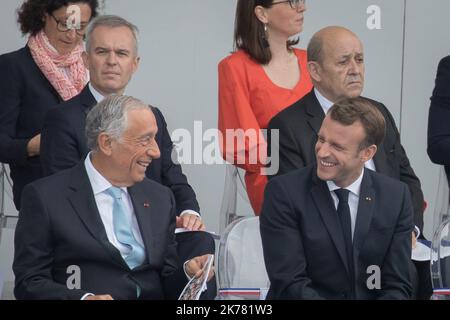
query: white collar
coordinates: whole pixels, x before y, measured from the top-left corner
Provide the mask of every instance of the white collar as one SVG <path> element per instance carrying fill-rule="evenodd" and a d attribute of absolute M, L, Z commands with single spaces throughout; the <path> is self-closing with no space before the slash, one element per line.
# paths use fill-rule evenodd
<path fill-rule="evenodd" d="M 328 111 L 332 106 L 334 103 L 329 100 L 325 97 L 314 87 L 314 92 L 318 101 L 322 108 L 325 114 L 326 115 Z"/>
<path fill-rule="evenodd" d="M 364 174 L 365 169 L 363 168 L 362 167 L 362 171 L 359 177 L 350 185 L 344 188 L 345 189 L 349 190 L 352 193 L 358 197 L 359 197 L 361 185 Z M 330 192 L 341 188 L 338 186 L 332 181 L 326 181 L 328 187 Z"/>
<path fill-rule="evenodd" d="M 91 184 L 94 195 L 95 196 L 105 191 L 111 187 L 112 187 L 112 185 L 94 166 L 91 161 L 90 157 L 92 153 L 93 152 L 89 152 L 84 162 L 85 168 Z M 124 187 L 121 188 L 126 194 L 128 190 Z"/>
<path fill-rule="evenodd" d="M 92 86 L 91 82 L 89 82 L 89 89 L 97 102 L 98 103 L 102 101 L 105 97 Z"/>

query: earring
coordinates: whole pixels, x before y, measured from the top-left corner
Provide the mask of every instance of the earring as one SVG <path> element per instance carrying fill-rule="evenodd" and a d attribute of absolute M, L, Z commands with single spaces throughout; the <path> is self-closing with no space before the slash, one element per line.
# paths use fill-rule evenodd
<path fill-rule="evenodd" d="M 267 29 L 268 31 L 267 23 L 264 23 L 264 30 L 262 36 L 262 42 L 263 48 L 267 48 L 271 46 L 270 45 L 268 41 L 268 34 Z"/>

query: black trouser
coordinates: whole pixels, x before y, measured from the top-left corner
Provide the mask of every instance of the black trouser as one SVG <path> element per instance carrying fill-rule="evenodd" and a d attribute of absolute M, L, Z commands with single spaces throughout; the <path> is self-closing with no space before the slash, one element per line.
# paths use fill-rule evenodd
<path fill-rule="evenodd" d="M 430 271 L 430 261 L 416 261 L 412 260 L 411 267 L 411 277 L 413 288 L 413 292 L 412 299 L 417 300 L 429 300 L 431 296 L 433 291 L 432 287 Z"/>

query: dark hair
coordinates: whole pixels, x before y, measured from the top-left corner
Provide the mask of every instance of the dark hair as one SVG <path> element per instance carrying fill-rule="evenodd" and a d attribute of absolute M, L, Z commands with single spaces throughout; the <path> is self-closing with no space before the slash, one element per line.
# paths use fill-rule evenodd
<path fill-rule="evenodd" d="M 257 62 L 264 65 L 268 64 L 272 58 L 272 54 L 268 45 L 264 28 L 264 24 L 257 18 L 254 12 L 255 7 L 259 5 L 265 8 L 271 8 L 273 0 L 238 0 L 236 9 L 234 38 L 234 50 L 241 49 L 245 51 Z M 298 44 L 299 39 L 294 40 L 288 40 L 286 45 L 288 50 L 291 50 L 294 45 Z"/>
<path fill-rule="evenodd" d="M 85 3 L 90 6 L 92 13 L 91 18 L 97 16 L 98 4 L 98 0 L 26 0 L 18 10 L 18 22 L 23 35 L 30 33 L 31 35 L 35 35 L 43 29 L 45 24 L 43 20 L 45 13 L 50 14 L 59 9 L 70 4 Z"/>
<path fill-rule="evenodd" d="M 361 150 L 370 146 L 373 145 L 379 146 L 384 139 L 386 128 L 385 119 L 381 112 L 371 103 L 367 100 L 359 97 L 355 98 L 349 98 L 341 100 L 333 105 L 328 112 L 328 115 L 334 120 L 345 126 L 349 126 L 359 120 L 362 124 L 366 134 L 365 138 L 359 146 Z"/>

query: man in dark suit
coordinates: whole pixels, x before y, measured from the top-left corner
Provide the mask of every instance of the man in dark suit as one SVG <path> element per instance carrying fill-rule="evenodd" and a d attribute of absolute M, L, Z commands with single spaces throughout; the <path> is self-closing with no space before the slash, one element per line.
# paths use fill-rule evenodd
<path fill-rule="evenodd" d="M 41 139 L 41 161 L 45 175 L 50 175 L 62 170 L 73 167 L 89 152 L 84 131 L 86 115 L 93 106 L 107 96 L 114 94 L 122 94 L 139 64 L 137 30 L 135 26 L 122 18 L 115 16 L 101 16 L 92 21 L 86 33 L 86 51 L 83 57 L 90 74 L 90 82 L 79 95 L 49 111 L 46 116 Z M 178 233 L 176 237 L 178 244 L 178 252 L 182 261 L 187 260 L 193 257 L 215 252 L 215 245 L 211 235 L 205 232 L 205 227 L 199 214 L 200 210 L 195 193 L 182 172 L 181 166 L 172 161 L 172 154 L 173 144 L 167 129 L 166 123 L 162 114 L 156 107 L 152 109 L 157 122 L 158 130 L 156 140 L 161 151 L 161 157 L 152 162 L 145 173 L 147 177 L 170 188 L 175 196 L 177 219 L 177 228 L 184 228 L 188 231 L 201 231 L 195 232 Z M 172 278 L 173 299 L 177 298 L 187 281 L 181 266 Z M 215 283 L 211 282 L 208 292 L 212 299 L 215 295 Z"/>
<path fill-rule="evenodd" d="M 315 33 L 308 46 L 308 68 L 314 87 L 312 91 L 293 105 L 285 109 L 272 119 L 268 126 L 269 132 L 274 129 L 279 129 L 279 170 L 278 175 L 315 163 L 314 147 L 317 140 L 317 134 L 327 111 L 332 104 L 344 98 L 360 97 L 364 84 L 364 56 L 362 43 L 354 33 L 347 29 L 340 27 L 327 27 Z M 406 183 L 411 193 L 414 211 L 414 222 L 416 227 L 412 236 L 414 244 L 418 235 L 422 235 L 423 223 L 424 198 L 420 182 L 411 166 L 408 158 L 400 141 L 400 136 L 394 120 L 387 108 L 380 102 L 364 98 L 372 103 L 383 115 L 386 121 L 386 138 L 379 148 L 373 159 L 366 163 L 366 167 Z M 414 262 L 419 275 L 414 278 L 420 283 L 413 287 L 418 290 L 413 297 L 428 299 L 432 292 L 429 271 L 429 264 L 425 262 Z M 417 272 L 412 267 L 412 272 Z"/>
<path fill-rule="evenodd" d="M 431 103 L 429 111 L 428 128 L 428 146 L 427 150 L 430 158 L 434 163 L 444 165 L 448 180 L 450 185 L 450 128 L 449 124 L 450 116 L 450 55 L 441 60 L 438 67 L 434 90 L 431 99 Z"/>
<path fill-rule="evenodd" d="M 364 98 L 342 99 L 330 109 L 321 126 L 315 148 L 316 164 L 272 179 L 267 186 L 260 224 L 265 261 L 271 285 L 268 295 L 270 299 L 409 299 L 411 294 L 409 267 L 411 252 L 411 233 L 413 229 L 412 204 L 407 186 L 403 183 L 365 168 L 364 164 L 374 156 L 383 139 L 385 132 L 385 117 Z"/>
<path fill-rule="evenodd" d="M 161 155 L 155 139 L 157 129 L 156 120 L 150 108 L 139 100 L 126 96 L 117 95 L 107 98 L 97 105 L 87 116 L 86 134 L 91 151 L 83 162 L 74 167 L 28 185 L 24 190 L 18 224 L 15 235 L 15 254 L 13 266 L 16 281 L 15 294 L 18 299 L 165 299 L 166 280 L 175 270 L 177 265 L 176 244 L 174 235 L 176 212 L 175 202 L 171 190 L 146 178 L 145 171 L 152 161 Z M 204 264 L 206 255 L 188 261 L 186 270 Z M 197 269 L 188 275 L 194 276 Z"/>

